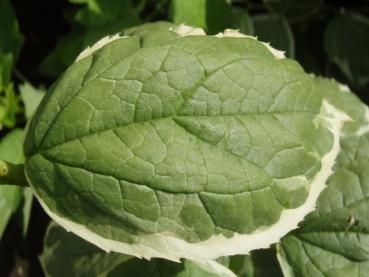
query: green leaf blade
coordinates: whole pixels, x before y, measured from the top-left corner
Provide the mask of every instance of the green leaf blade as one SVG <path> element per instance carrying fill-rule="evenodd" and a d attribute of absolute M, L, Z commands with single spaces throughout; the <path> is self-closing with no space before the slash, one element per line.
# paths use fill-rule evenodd
<path fill-rule="evenodd" d="M 168 31 L 146 32 L 136 29 L 142 35 L 103 41 L 107 45 L 92 48 L 72 65 L 43 102 L 32 120 L 25 144 L 27 157 L 26 172 L 38 199 L 50 216 L 61 225 L 106 250 L 112 250 L 140 257 L 161 257 L 177 261 L 181 258 L 198 259 L 212 259 L 226 255 L 247 253 L 254 249 L 267 247 L 293 228 L 311 210 L 329 175 L 338 151 L 338 134 L 342 123 L 347 117 L 324 101 L 318 87 L 296 62 L 276 56 L 272 50 L 255 39 L 238 34 L 234 37 L 226 32 L 220 36 L 184 36 L 174 27 Z M 216 244 L 217 251 L 209 251 Z M 112 229 L 107 235 L 106 228 Z"/>

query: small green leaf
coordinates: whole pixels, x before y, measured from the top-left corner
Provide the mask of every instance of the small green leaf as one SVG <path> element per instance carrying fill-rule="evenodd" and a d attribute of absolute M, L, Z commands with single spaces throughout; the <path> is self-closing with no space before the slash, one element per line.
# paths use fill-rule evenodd
<path fill-rule="evenodd" d="M 330 177 L 327 188 L 321 195 L 317 203 L 317 209 L 312 213 L 301 223 L 300 228 L 283 238 L 279 246 L 278 257 L 285 276 L 297 276 L 302 277 L 319 276 L 342 277 L 348 276 L 363 277 L 368 276 L 369 268 L 369 220 L 368 216 L 369 204 L 369 127 L 368 108 L 357 99 L 348 89 L 330 80 L 320 79 L 316 82 L 325 83 L 323 92 L 332 104 L 343 109 L 355 121 L 345 123 L 350 127 L 345 128 L 340 141 L 341 149 L 334 170 L 334 174 Z M 351 128 L 358 124 L 360 128 Z"/>
<path fill-rule="evenodd" d="M 1 185 L 0 188 L 0 239 L 2 235 L 11 216 L 17 209 L 21 201 L 22 197 L 22 187 L 7 185 Z M 23 130 L 17 129 L 11 132 L 1 139 L 0 146 L 0 158 L 14 163 L 20 163 L 24 162 L 24 159 L 22 151 L 22 146 L 24 133 Z"/>
<path fill-rule="evenodd" d="M 287 57 L 294 58 L 295 48 L 295 44 L 293 35 L 290 27 L 287 21 L 283 16 L 277 15 L 257 15 L 252 18 L 254 29 L 254 33 L 258 38 L 259 40 L 271 43 L 271 46 L 280 50 L 286 51 Z"/>
<path fill-rule="evenodd" d="M 317 14 L 320 10 L 322 6 L 322 0 L 263 0 L 266 7 L 271 13 L 281 14 L 287 17 L 288 20 L 292 22 L 300 22 L 308 19 Z"/>
<path fill-rule="evenodd" d="M 34 88 L 31 84 L 27 83 L 23 83 L 25 84 L 20 85 L 19 89 L 20 91 L 21 97 L 25 106 L 25 110 L 26 118 L 30 119 L 32 115 L 36 110 L 38 106 L 45 94 L 46 93 L 44 89 L 38 89 Z"/>
<path fill-rule="evenodd" d="M 199 263 L 186 260 L 181 263 L 176 263 L 159 259 L 154 259 L 150 261 L 138 259 L 130 256 L 116 253 L 107 253 L 71 233 L 67 232 L 56 224 L 52 222 L 49 226 L 44 243 L 44 249 L 40 259 L 43 268 L 46 276 L 60 277 L 65 276 L 107 276 L 111 277 L 128 276 L 145 276 L 168 277 L 184 277 L 188 276 L 195 277 L 236 277 L 231 271 L 219 263 L 212 261 L 208 261 Z"/>
<path fill-rule="evenodd" d="M 337 16 L 330 21 L 327 27 L 324 40 L 325 44 L 325 49 L 329 59 L 335 63 L 355 87 L 362 87 L 369 83 L 369 49 L 368 45 L 369 29 L 369 19 L 358 14 L 350 13 L 346 13 Z"/>

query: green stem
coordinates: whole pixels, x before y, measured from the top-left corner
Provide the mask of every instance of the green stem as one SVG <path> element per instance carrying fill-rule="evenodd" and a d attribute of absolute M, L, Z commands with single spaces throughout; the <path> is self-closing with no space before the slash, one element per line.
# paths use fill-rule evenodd
<path fill-rule="evenodd" d="M 25 177 L 24 170 L 24 165 L 22 164 L 13 164 L 6 161 L 0 160 L 0 185 L 12 185 L 23 186 L 27 186 L 27 181 Z"/>

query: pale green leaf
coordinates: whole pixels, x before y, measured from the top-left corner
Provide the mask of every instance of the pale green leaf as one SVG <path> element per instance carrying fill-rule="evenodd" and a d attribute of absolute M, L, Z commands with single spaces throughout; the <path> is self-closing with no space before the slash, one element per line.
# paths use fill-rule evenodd
<path fill-rule="evenodd" d="M 328 181 L 328 187 L 321 195 L 317 204 L 317 209 L 302 222 L 300 228 L 284 238 L 279 246 L 279 260 L 286 276 L 315 276 L 344 277 L 348 276 L 357 277 L 368 276 L 369 268 L 369 220 L 368 216 L 369 204 L 369 175 L 368 171 L 369 163 L 369 125 L 368 108 L 363 104 L 346 88 L 330 80 L 321 79 L 317 82 L 324 83 L 327 99 L 335 99 L 332 103 L 346 111 L 356 121 L 346 123 L 352 126 L 345 129 L 340 142 L 341 147 L 334 173 Z M 352 128 L 356 122 L 361 124 L 359 128 Z M 335 95 L 331 92 L 335 90 Z"/>
<path fill-rule="evenodd" d="M 145 26 L 134 30 L 135 36 L 121 38 L 117 36 L 100 41 L 86 52 L 65 72 L 42 103 L 29 126 L 25 144 L 26 162 L 26 174 L 35 193 L 46 212 L 60 225 L 104 249 L 147 258 L 158 257 L 176 260 L 183 258 L 198 260 L 214 259 L 220 256 L 247 253 L 252 250 L 269 246 L 296 226 L 314 207 L 317 197 L 324 187 L 339 150 L 339 134 L 342 122 L 348 118 L 323 99 L 319 85 L 296 62 L 276 55 L 274 50 L 253 38 L 229 31 L 217 36 L 185 35 L 195 30 L 188 26 L 174 27 L 170 30 L 144 32 Z"/>
<path fill-rule="evenodd" d="M 27 119 L 30 119 L 32 115 L 36 110 L 38 106 L 45 94 L 46 93 L 44 89 L 37 89 L 30 84 L 29 83 L 25 83 L 21 85 L 20 85 L 19 89 L 20 91 L 21 97 L 25 106 L 25 114 Z"/>
<path fill-rule="evenodd" d="M 2 235 L 11 216 L 17 209 L 21 201 L 22 197 L 22 188 L 13 186 L 9 185 L 1 185 L 0 188 L 0 239 Z M 24 133 L 23 130 L 17 129 L 11 132 L 1 139 L 0 144 L 0 158 L 14 163 L 20 163 L 24 161 L 24 158 L 22 152 L 22 145 Z"/>

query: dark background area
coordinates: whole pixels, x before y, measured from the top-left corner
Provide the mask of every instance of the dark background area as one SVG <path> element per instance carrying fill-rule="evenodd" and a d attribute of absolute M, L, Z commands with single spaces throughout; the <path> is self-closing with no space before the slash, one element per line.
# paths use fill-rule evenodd
<path fill-rule="evenodd" d="M 81 26 L 69 19 L 86 5 L 77 5 L 66 0 L 55 0 L 51 1 L 41 0 L 28 1 L 24 0 L 11 0 L 18 22 L 20 31 L 24 37 L 24 43 L 13 71 L 12 78 L 15 86 L 22 83 L 26 80 L 36 87 L 43 86 L 47 88 L 55 81 L 57 74 L 45 74 L 40 68 L 48 54 L 53 52 L 60 39 L 74 32 L 83 33 L 92 26 Z M 361 0 L 347 0 L 341 1 L 328 0 L 322 1 L 322 5 L 317 12 L 303 20 L 295 20 L 287 14 L 283 14 L 287 19 L 293 35 L 295 44 L 295 57 L 308 72 L 334 78 L 347 85 L 354 91 L 367 103 L 369 103 L 369 81 L 355 82 L 355 78 L 351 78 L 341 70 L 339 63 L 327 55 L 324 43 L 328 26 L 335 17 L 347 12 L 357 14 L 368 19 L 369 13 L 369 1 Z M 24 272 L 28 270 L 28 276 L 44 276 L 37 256 L 42 252 L 44 234 L 49 221 L 48 217 L 36 201 L 33 201 L 31 217 L 28 233 L 24 240 L 22 236 L 20 220 L 17 213 L 11 220 L 0 242 L 0 276 L 9 276 L 12 271 L 13 276 L 27 276 Z M 135 8 L 143 4 L 135 18 L 139 23 L 151 21 L 171 19 L 170 0 L 158 1 L 148 0 L 146 1 L 132 1 L 131 6 Z M 362 33 L 361 45 L 349 39 L 346 46 L 349 52 L 358 52 L 359 56 L 354 65 L 353 70 L 357 70 L 369 78 L 369 33 Z M 261 1 L 239 1 L 233 1 L 233 8 L 247 11 L 252 16 L 263 14 L 275 14 Z M 25 120 L 23 115 L 17 115 L 18 120 L 15 126 L 24 127 Z M 0 135 L 4 135 L 9 130 L 5 128 Z M 62 66 L 54 72 L 61 71 Z"/>

